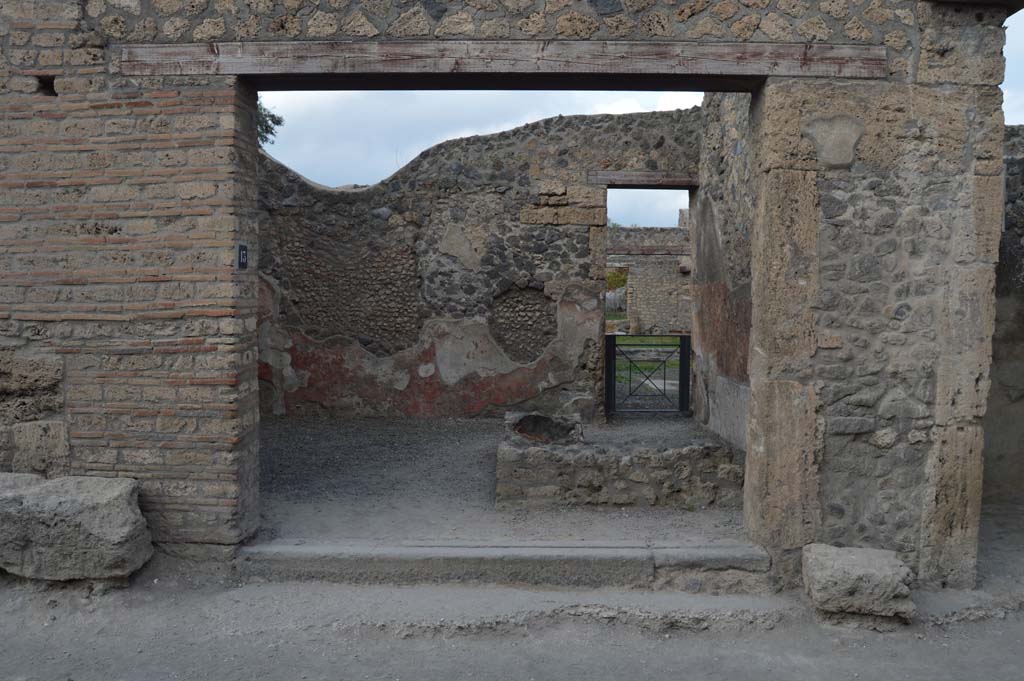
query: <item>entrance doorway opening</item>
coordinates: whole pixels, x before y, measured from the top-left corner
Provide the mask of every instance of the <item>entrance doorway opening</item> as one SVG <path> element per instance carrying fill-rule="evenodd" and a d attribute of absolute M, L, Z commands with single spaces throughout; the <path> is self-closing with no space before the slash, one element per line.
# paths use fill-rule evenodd
<path fill-rule="evenodd" d="M 376 183 L 352 174 L 349 160 L 339 164 L 342 187 L 323 186 L 333 172 L 320 157 L 309 168 L 317 183 L 272 157 L 289 157 L 289 126 L 302 116 L 268 97 L 266 103 L 286 119 L 274 143 L 258 160 L 257 191 L 263 527 L 253 551 L 264 557 L 301 546 L 345 546 L 357 553 L 367 546 L 462 546 L 483 552 L 500 544 L 533 550 L 539 545 L 594 547 L 616 544 L 648 561 L 650 545 L 668 549 L 712 543 L 758 553 L 742 539 L 742 455 L 703 427 L 685 419 L 650 427 L 634 421 L 606 423 L 605 299 L 608 273 L 622 256 L 671 261 L 671 277 L 682 278 L 693 267 L 684 210 L 699 170 L 702 114 L 699 108 L 619 114 L 561 115 L 498 131 L 458 129 L 471 135 L 445 140 L 415 154 L 380 150 L 386 168 L 396 158 L 407 162 Z M 604 462 L 585 484 L 582 468 L 559 478 L 566 489 L 544 498 L 522 490 L 525 478 L 500 460 L 511 436 L 503 421 L 506 413 L 533 412 L 580 419 L 585 441 Z M 689 322 L 661 321 L 674 345 L 658 379 L 650 369 L 651 358 L 631 356 L 622 372 L 636 368 L 637 385 L 610 391 L 648 406 L 650 385 L 671 403 L 676 417 L 689 412 Z M 608 233 L 609 193 L 653 187 L 669 199 L 674 228 L 631 231 L 624 251 Z M 673 482 L 637 483 L 648 465 L 659 470 L 695 471 Z M 659 452 L 657 459 L 628 472 L 621 462 L 640 449 Z M 653 250 L 641 237 L 670 231 L 682 237 Z M 360 139 L 340 146 L 371 154 L 379 148 Z M 364 93 L 366 102 L 379 94 L 392 110 L 397 92 Z M 634 203 L 634 223 L 646 222 L 646 202 Z M 410 104 L 400 108 L 409 128 L 417 128 Z M 658 352 L 634 345 L 623 353 Z M 667 461 L 672 456 L 697 457 L 692 461 Z M 678 286 L 664 298 L 687 293 Z"/>

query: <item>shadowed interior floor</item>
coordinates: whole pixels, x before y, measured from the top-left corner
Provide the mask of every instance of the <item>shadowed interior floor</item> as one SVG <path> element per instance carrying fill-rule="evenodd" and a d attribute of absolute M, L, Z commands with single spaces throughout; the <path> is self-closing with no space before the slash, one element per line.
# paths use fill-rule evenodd
<path fill-rule="evenodd" d="M 502 429 L 501 420 L 375 420 L 299 419 L 266 419 L 261 428 L 263 528 L 258 541 L 277 543 L 357 543 L 367 545 L 464 545 L 477 546 L 522 545 L 603 547 L 708 546 L 744 546 L 741 513 L 736 510 L 704 509 L 696 512 L 650 508 L 572 508 L 541 511 L 497 511 L 494 507 L 495 456 Z M 633 419 L 611 426 L 586 426 L 584 437 L 608 445 L 632 441 L 671 442 L 680 446 L 704 431 L 691 420 L 662 418 L 642 421 Z"/>
<path fill-rule="evenodd" d="M 985 503 L 982 508 L 982 514 L 978 558 L 978 587 L 996 593 L 1007 591 L 1024 594 L 1024 504 L 1011 504 L 1007 503 L 991 504 Z"/>

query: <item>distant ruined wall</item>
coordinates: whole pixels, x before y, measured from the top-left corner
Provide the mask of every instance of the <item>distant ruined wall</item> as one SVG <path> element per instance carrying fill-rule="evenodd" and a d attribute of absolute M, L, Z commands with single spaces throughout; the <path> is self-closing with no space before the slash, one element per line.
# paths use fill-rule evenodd
<path fill-rule="evenodd" d="M 755 163 L 750 117 L 751 96 L 737 94 L 708 94 L 704 102 L 704 131 L 701 151 L 700 184 L 690 216 L 692 222 L 694 249 L 693 298 L 694 302 L 693 347 L 695 356 L 693 398 L 695 416 L 735 447 L 745 451 L 747 444 L 747 420 L 749 400 L 748 351 L 751 323 L 751 230 L 756 216 Z"/>
<path fill-rule="evenodd" d="M 987 500 L 996 501 L 1024 502 L 1024 126 L 1011 126 L 1006 129 L 1006 222 L 1000 245 L 999 260 L 996 271 L 996 313 L 990 388 L 984 421 L 985 437 L 985 471 L 984 492 Z"/>
<path fill-rule="evenodd" d="M 689 333 L 692 319 L 690 281 L 692 262 L 689 230 L 682 228 L 613 228 L 608 231 L 608 267 L 627 267 L 626 301 L 629 333 L 647 334 L 652 333 Z"/>
<path fill-rule="evenodd" d="M 498 134 L 448 141 L 428 150 L 387 180 L 373 186 L 331 189 L 310 183 L 270 158 L 261 159 L 260 206 L 265 211 L 260 238 L 261 309 L 260 328 L 261 401 L 265 414 L 324 412 L 363 415 L 457 416 L 499 412 L 512 405 L 592 416 L 599 403 L 606 208 L 604 186 L 587 184 L 587 173 L 596 170 L 660 170 L 684 173 L 696 170 L 699 109 L 649 114 L 557 117 Z"/>

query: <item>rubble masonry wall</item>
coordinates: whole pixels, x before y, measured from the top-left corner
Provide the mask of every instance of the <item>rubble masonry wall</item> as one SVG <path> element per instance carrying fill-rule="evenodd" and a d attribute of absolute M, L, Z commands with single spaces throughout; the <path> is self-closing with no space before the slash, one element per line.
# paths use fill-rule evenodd
<path fill-rule="evenodd" d="M 641 114 L 557 117 L 500 133 L 448 141 L 427 150 L 396 174 L 373 186 L 330 189 L 310 183 L 266 156 L 260 163 L 261 373 L 265 413 L 321 412 L 366 416 L 459 416 L 500 413 L 510 406 L 593 417 L 600 403 L 606 208 L 606 187 L 588 183 L 588 173 L 594 170 L 695 172 L 701 112 L 693 110 Z"/>

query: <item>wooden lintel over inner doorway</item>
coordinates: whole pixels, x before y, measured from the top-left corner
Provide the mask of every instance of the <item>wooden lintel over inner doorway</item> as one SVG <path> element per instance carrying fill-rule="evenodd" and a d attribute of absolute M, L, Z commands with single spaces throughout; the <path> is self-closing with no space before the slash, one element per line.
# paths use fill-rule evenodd
<path fill-rule="evenodd" d="M 750 90 L 768 76 L 886 79 L 888 74 L 884 46 L 777 43 L 636 42 L 630 41 L 501 41 L 423 40 L 415 41 L 314 41 L 132 45 L 121 45 L 121 71 L 128 76 L 183 75 L 231 75 L 251 77 L 266 89 L 295 89 L 300 86 L 337 87 L 352 81 L 362 87 L 435 87 L 508 89 L 551 86 L 561 89 L 609 89 L 613 77 L 615 89 L 659 89 Z M 495 82 L 494 75 L 510 76 Z"/>
<path fill-rule="evenodd" d="M 699 181 L 696 177 L 681 176 L 662 171 L 622 171 L 601 170 L 587 172 L 587 183 L 605 186 L 610 189 L 696 189 L 699 185 Z"/>

